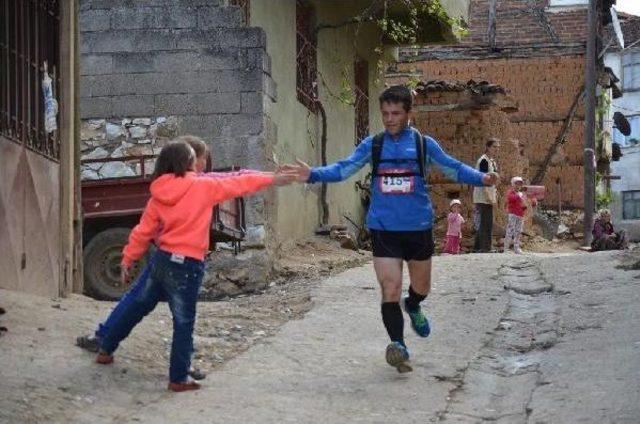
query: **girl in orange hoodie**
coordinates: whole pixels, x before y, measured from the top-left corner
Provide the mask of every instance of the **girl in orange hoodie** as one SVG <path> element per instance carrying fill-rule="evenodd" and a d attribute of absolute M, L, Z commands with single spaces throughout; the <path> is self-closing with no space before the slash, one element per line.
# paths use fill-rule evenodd
<path fill-rule="evenodd" d="M 222 201 L 256 192 L 272 185 L 284 185 L 295 181 L 295 175 L 286 172 L 246 174 L 224 179 L 215 179 L 199 176 L 195 173 L 196 157 L 194 150 L 186 142 L 178 141 L 165 145 L 157 159 L 153 182 L 150 188 L 152 194 L 139 223 L 131 232 L 128 243 L 123 250 L 122 271 L 123 282 L 128 283 L 132 263 L 142 257 L 154 237 L 159 247 L 154 256 L 149 278 L 137 297 L 121 315 L 102 342 L 96 361 L 102 364 L 113 363 L 113 352 L 141 319 L 153 310 L 161 298 L 167 299 L 173 318 L 174 325 L 169 374 L 169 389 L 175 391 L 195 390 L 201 386 L 187 378 L 191 360 L 197 297 L 204 273 L 204 259 L 208 244 L 208 237 L 213 207 Z"/>

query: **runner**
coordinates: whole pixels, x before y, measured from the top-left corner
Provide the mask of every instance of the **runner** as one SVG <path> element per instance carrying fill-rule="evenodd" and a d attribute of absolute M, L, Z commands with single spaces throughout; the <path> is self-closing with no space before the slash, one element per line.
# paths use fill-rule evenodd
<path fill-rule="evenodd" d="M 431 257 L 434 251 L 432 228 L 433 220 L 433 211 L 427 190 L 426 177 L 431 166 L 436 164 L 451 180 L 476 186 L 492 186 L 498 181 L 498 175 L 494 173 L 481 173 L 447 155 L 433 138 L 423 135 L 409 125 L 412 108 L 412 95 L 409 89 L 403 86 L 395 86 L 385 90 L 379 97 L 380 109 L 385 131 L 375 136 L 367 136 L 349 157 L 328 166 L 312 168 L 298 159 L 297 165 L 286 165 L 284 170 L 293 170 L 297 173 L 299 182 L 315 183 L 344 181 L 368 163 L 372 165 L 371 203 L 367 217 L 367 226 L 372 233 L 374 266 L 382 297 L 381 313 L 383 322 L 391 341 L 386 350 L 386 361 L 400 372 L 412 371 L 409 361 L 410 356 L 404 340 L 404 322 L 402 308 L 408 313 L 412 327 L 419 336 L 426 337 L 431 333 L 429 323 L 420 306 L 429 293 L 431 284 Z M 410 279 L 408 294 L 401 302 L 403 261 L 407 262 Z"/>

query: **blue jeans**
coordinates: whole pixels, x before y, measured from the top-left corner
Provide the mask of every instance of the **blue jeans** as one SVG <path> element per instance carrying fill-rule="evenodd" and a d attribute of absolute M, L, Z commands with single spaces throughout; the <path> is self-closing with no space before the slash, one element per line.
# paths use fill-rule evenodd
<path fill-rule="evenodd" d="M 141 286 L 136 296 L 132 296 L 131 302 L 124 305 L 113 321 L 107 334 L 102 340 L 101 349 L 110 354 L 116 350 L 120 342 L 126 338 L 134 327 L 147 315 L 152 311 L 161 299 L 166 298 L 173 317 L 173 336 L 171 352 L 169 377 L 171 382 L 184 382 L 187 377 L 193 351 L 193 332 L 195 321 L 197 297 L 204 273 L 204 262 L 186 257 L 183 263 L 173 262 L 171 253 L 158 250 L 153 256 L 150 274 L 145 283 L 140 279 L 136 284 Z"/>
<path fill-rule="evenodd" d="M 138 277 L 136 281 L 124 295 L 120 299 L 105 321 L 99 324 L 95 332 L 96 337 L 101 340 L 106 337 L 110 329 L 123 313 L 136 298 L 145 286 L 150 274 L 151 266 L 152 262 L 150 260 Z"/>

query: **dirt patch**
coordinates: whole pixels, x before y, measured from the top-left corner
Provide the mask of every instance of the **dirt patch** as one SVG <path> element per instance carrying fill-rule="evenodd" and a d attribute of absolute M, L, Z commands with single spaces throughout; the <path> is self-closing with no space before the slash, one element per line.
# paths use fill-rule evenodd
<path fill-rule="evenodd" d="M 575 252 L 582 245 L 581 241 L 573 239 L 558 239 L 548 240 L 539 236 L 532 237 L 524 237 L 523 242 L 523 249 L 527 251 L 539 253 L 564 253 Z"/>
<path fill-rule="evenodd" d="M 620 251 L 618 257 L 619 263 L 616 268 L 630 271 L 633 270 L 640 270 L 640 246 L 637 244 L 631 244 L 629 250 L 624 251 Z"/>
<path fill-rule="evenodd" d="M 116 361 L 113 367 L 96 366 L 92 355 L 74 346 L 75 338 L 80 335 L 92 333 L 100 320 L 105 319 L 114 303 L 97 301 L 84 296 L 74 295 L 65 299 L 50 299 L 0 289 L 0 303 L 8 311 L 2 318 L 2 325 L 9 329 L 0 338 L 0 357 L 4 365 L 3 383 L 0 387 L 0 422 L 55 422 L 78 420 L 88 407 L 130 403 L 133 409 L 165 393 L 172 329 L 171 315 L 166 304 L 160 304 L 133 332 L 116 353 Z M 367 262 L 371 254 L 340 249 L 338 242 L 315 239 L 297 245 L 286 252 L 279 266 L 279 275 L 263 292 L 214 302 L 199 302 L 196 323 L 194 365 L 207 372 L 219 367 L 253 345 L 274 334 L 288 320 L 301 318 L 312 306 L 310 291 L 319 282 L 318 278 Z"/>

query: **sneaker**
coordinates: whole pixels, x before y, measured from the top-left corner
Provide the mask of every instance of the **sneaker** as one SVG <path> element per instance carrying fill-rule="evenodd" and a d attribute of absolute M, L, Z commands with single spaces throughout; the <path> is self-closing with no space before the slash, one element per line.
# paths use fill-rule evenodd
<path fill-rule="evenodd" d="M 392 342 L 387 346 L 385 355 L 387 363 L 393 367 L 395 367 L 399 373 L 405 373 L 410 372 L 413 370 L 409 362 L 409 352 L 407 348 L 399 342 Z"/>
<path fill-rule="evenodd" d="M 188 372 L 188 376 L 189 376 L 195 380 L 202 380 L 206 378 L 206 374 L 204 372 L 197 368 L 190 368 Z"/>
<path fill-rule="evenodd" d="M 100 338 L 93 335 L 87 335 L 83 336 L 77 337 L 76 341 L 76 345 L 81 348 L 90 352 L 97 353 L 99 350 L 101 342 Z"/>
<path fill-rule="evenodd" d="M 201 388 L 200 384 L 196 383 L 197 382 L 190 380 L 186 380 L 188 381 L 178 383 L 170 382 L 168 385 L 168 390 L 170 390 L 176 392 L 180 392 L 193 390 L 197 390 Z"/>
<path fill-rule="evenodd" d="M 409 315 L 411 321 L 411 325 L 415 332 L 421 337 L 428 337 L 430 333 L 430 326 L 427 318 L 422 311 L 422 308 L 419 308 L 415 311 L 410 311 L 406 304 L 408 297 L 405 297 L 401 304 L 406 313 Z"/>
<path fill-rule="evenodd" d="M 519 248 L 514 248 L 514 253 L 517 254 L 521 254 L 523 253 L 521 249 Z"/>

